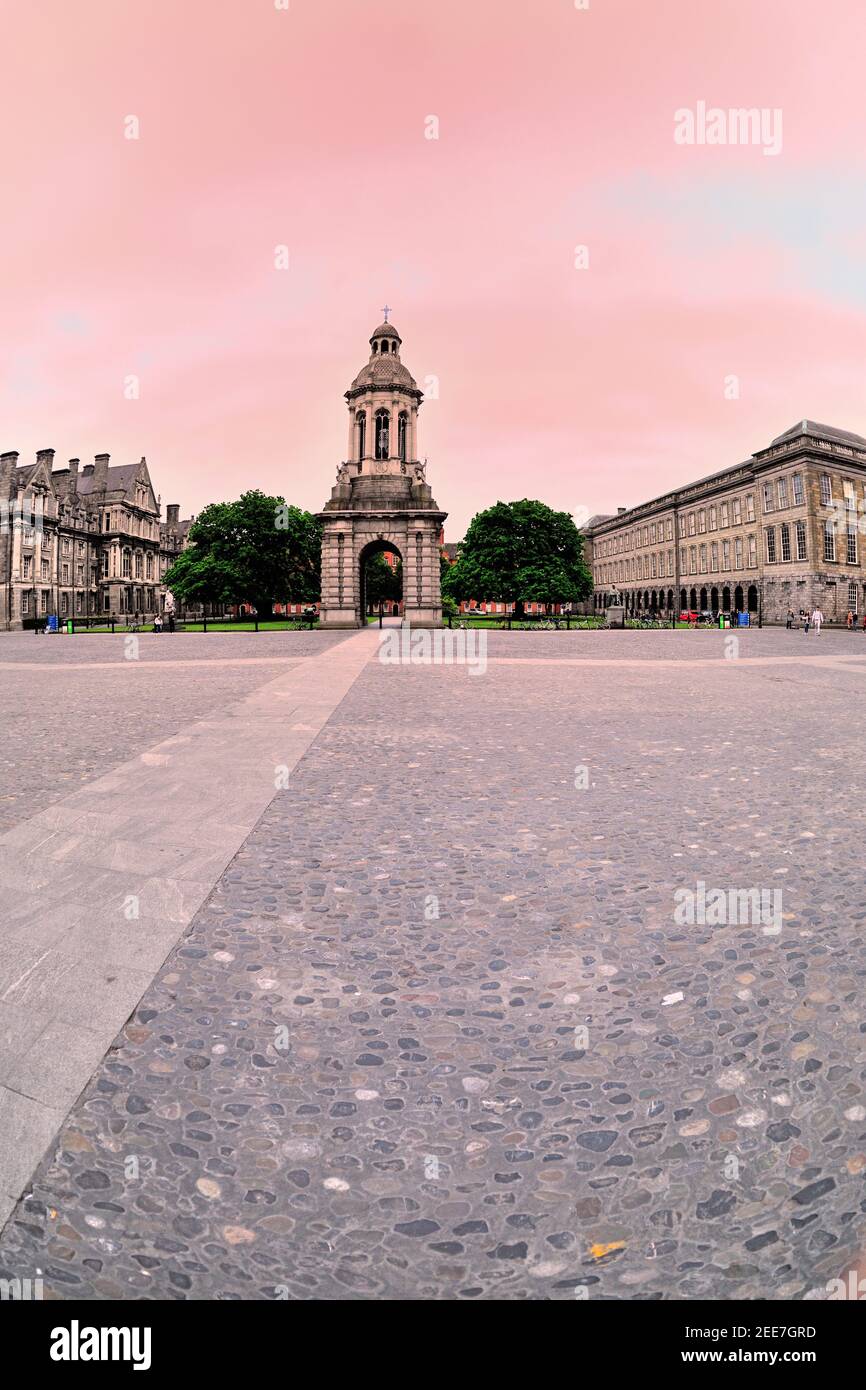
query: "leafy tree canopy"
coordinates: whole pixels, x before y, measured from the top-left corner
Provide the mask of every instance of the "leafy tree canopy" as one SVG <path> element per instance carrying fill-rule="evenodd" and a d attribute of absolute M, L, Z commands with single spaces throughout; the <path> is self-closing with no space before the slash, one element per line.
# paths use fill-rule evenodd
<path fill-rule="evenodd" d="M 250 490 L 233 502 L 211 504 L 204 508 L 189 530 L 190 547 L 179 555 L 165 576 L 166 586 L 183 602 L 251 603 L 261 615 L 269 612 L 274 601 L 311 602 L 320 597 L 321 523 L 309 513 L 285 503 L 284 498 L 268 496 L 258 490 Z"/>
<path fill-rule="evenodd" d="M 583 560 L 583 539 L 569 513 L 554 511 L 538 500 L 524 499 L 513 503 L 499 503 L 475 515 L 468 529 L 457 560 L 444 577 L 443 590 L 458 601 L 471 599 L 515 603 L 520 607 L 526 601 L 545 603 L 579 601 L 592 591 L 592 578 Z"/>
<path fill-rule="evenodd" d="M 402 596 L 402 562 L 398 561 L 396 567 L 392 568 L 382 553 L 375 553 L 367 561 L 365 567 L 365 595 L 367 603 L 375 605 L 388 600 L 399 601 Z"/>

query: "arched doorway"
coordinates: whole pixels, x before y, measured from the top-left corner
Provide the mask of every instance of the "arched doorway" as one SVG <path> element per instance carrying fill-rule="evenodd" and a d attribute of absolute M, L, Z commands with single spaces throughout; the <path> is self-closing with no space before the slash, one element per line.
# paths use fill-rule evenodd
<path fill-rule="evenodd" d="M 758 609 L 758 594 L 756 586 L 750 585 L 748 589 L 748 611 L 751 613 L 757 613 Z"/>
<path fill-rule="evenodd" d="M 690 589 L 689 602 L 690 609 L 693 611 L 697 609 L 697 592 L 695 588 Z"/>
<path fill-rule="evenodd" d="M 744 596 L 742 586 L 736 586 L 734 599 L 736 611 L 740 612 L 744 611 Z"/>
<path fill-rule="evenodd" d="M 706 588 L 702 586 L 700 593 L 700 608 L 702 612 L 707 610 L 708 606 L 708 597 Z"/>
<path fill-rule="evenodd" d="M 669 589 L 667 593 L 667 608 L 668 612 L 672 612 L 674 605 L 674 598 L 673 591 Z"/>
<path fill-rule="evenodd" d="M 730 587 L 724 586 L 722 593 L 722 610 L 727 613 L 730 611 L 731 601 Z"/>
<path fill-rule="evenodd" d="M 380 605 L 384 614 L 400 613 L 402 609 L 402 556 L 397 546 L 390 540 L 378 539 L 365 545 L 358 556 L 358 594 L 359 598 L 357 614 L 361 626 L 365 625 L 369 616 L 379 611 Z"/>
<path fill-rule="evenodd" d="M 686 591 L 684 588 L 680 590 L 679 605 L 681 611 L 687 609 L 687 596 Z"/>
<path fill-rule="evenodd" d="M 714 615 L 717 615 L 719 611 L 719 592 L 717 587 L 713 586 L 711 590 L 710 599 L 710 603 L 711 609 Z"/>

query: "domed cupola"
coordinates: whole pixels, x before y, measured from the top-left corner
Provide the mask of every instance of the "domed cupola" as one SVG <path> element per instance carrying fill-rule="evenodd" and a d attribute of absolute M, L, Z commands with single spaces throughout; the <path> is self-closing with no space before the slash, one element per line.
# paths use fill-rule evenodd
<path fill-rule="evenodd" d="M 400 359 L 401 336 L 390 322 L 386 320 L 376 328 L 369 340 L 371 349 L 368 361 L 355 378 L 345 395 L 350 415 L 348 462 L 355 464 L 357 472 L 374 472 L 380 476 L 387 472 L 405 474 L 407 466 L 417 462 L 417 415 L 424 396 L 413 377 Z"/>

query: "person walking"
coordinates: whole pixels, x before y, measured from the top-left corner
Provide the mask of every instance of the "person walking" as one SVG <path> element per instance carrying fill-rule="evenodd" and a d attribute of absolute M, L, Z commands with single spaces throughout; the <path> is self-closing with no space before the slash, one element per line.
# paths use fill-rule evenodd
<path fill-rule="evenodd" d="M 853 612 L 849 609 L 846 616 L 846 625 L 849 631 L 853 630 L 854 624 L 854 617 Z"/>
<path fill-rule="evenodd" d="M 803 626 L 804 634 L 808 634 L 810 626 L 810 619 L 808 611 L 803 611 L 802 618 L 803 616 Z"/>
<path fill-rule="evenodd" d="M 794 622 L 794 613 L 792 609 L 789 609 L 787 614 L 786 627 L 789 631 L 793 628 Z"/>
<path fill-rule="evenodd" d="M 811 613 L 811 622 L 815 629 L 816 632 L 819 636 L 824 619 L 823 613 L 817 605 L 816 606 Z"/>

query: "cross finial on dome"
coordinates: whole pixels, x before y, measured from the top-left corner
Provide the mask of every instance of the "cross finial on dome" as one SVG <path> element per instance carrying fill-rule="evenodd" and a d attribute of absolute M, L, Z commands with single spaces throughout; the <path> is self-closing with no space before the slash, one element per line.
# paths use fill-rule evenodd
<path fill-rule="evenodd" d="M 382 310 L 384 317 L 384 322 L 388 324 L 388 316 L 391 311 L 391 307 L 386 304 Z"/>

